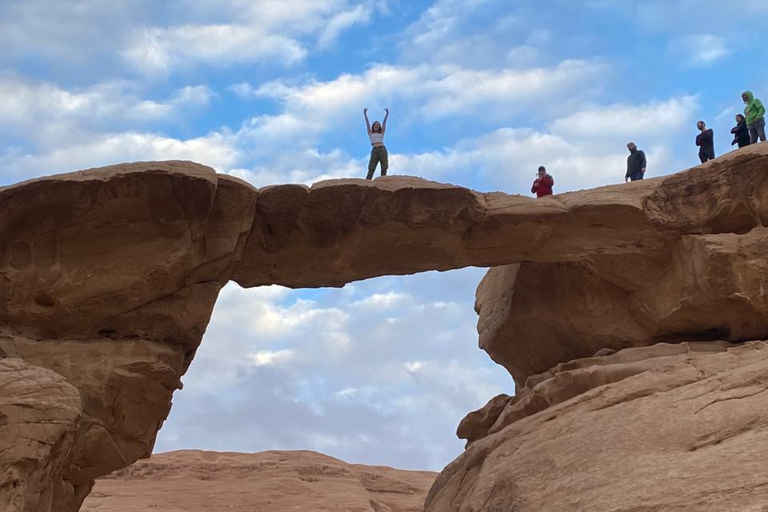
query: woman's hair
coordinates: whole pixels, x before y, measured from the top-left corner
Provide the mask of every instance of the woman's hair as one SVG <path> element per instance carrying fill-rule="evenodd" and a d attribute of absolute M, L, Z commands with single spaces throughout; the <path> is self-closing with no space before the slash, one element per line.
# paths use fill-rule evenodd
<path fill-rule="evenodd" d="M 380 133 L 382 131 L 382 127 L 379 121 L 374 121 L 371 128 L 372 132 Z M 377 128 L 378 125 L 378 130 Z"/>
<path fill-rule="evenodd" d="M 736 117 L 737 119 L 738 117 L 740 121 L 745 121 L 745 117 L 741 114 L 737 114 Z"/>

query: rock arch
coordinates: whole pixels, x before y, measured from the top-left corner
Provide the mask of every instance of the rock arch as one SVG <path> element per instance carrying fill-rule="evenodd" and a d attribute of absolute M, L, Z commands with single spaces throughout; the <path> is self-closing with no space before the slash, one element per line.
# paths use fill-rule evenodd
<path fill-rule="evenodd" d="M 200 344 L 219 290 L 231 279 L 245 287 L 278 284 L 295 288 L 334 286 L 372 277 L 476 266 L 494 268 L 478 292 L 481 345 L 523 385 L 529 376 L 603 348 L 614 349 L 650 345 L 661 337 L 690 336 L 714 327 L 737 340 L 768 336 L 768 313 L 761 287 L 744 285 L 749 276 L 764 276 L 765 222 L 768 217 L 768 150 L 760 144 L 677 175 L 636 183 L 564 194 L 538 200 L 499 193 L 482 194 L 464 188 L 407 177 L 321 182 L 312 187 L 281 185 L 257 189 L 237 179 L 191 162 L 154 162 L 119 165 L 44 178 L 0 188 L 0 356 L 1 414 L 8 419 L 0 428 L 4 440 L 45 421 L 50 401 L 40 399 L 31 405 L 45 412 L 38 417 L 25 417 L 8 388 L 15 367 L 69 397 L 76 387 L 82 400 L 63 411 L 54 440 L 43 428 L 24 450 L 6 449 L 0 457 L 0 466 L 26 470 L 10 484 L 0 482 L 0 504 L 42 496 L 66 505 L 52 510 L 75 511 L 96 478 L 150 454 L 156 434 L 170 410 L 171 398 Z M 562 298 L 576 290 L 587 294 L 595 311 L 613 304 L 623 327 L 594 338 L 595 330 L 582 315 L 566 316 L 574 308 Z M 534 332 L 539 355 L 531 359 L 520 319 L 536 319 L 534 306 L 550 304 L 566 318 L 561 325 Z M 36 473 L 35 464 L 58 469 L 47 481 L 22 476 Z M 687 309 L 677 306 L 698 295 L 707 296 Z M 547 282 L 552 295 L 529 293 Z M 645 313 L 633 315 L 639 304 Z"/>

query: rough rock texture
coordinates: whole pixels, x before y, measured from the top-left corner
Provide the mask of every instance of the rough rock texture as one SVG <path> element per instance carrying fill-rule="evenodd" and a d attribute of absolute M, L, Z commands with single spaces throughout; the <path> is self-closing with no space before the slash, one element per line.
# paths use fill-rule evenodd
<path fill-rule="evenodd" d="M 678 175 L 534 200 L 500 193 L 481 194 L 463 188 L 404 177 L 327 181 L 313 186 L 283 185 L 259 189 L 189 161 L 129 164 L 39 179 L 0 189 L 0 359 L 12 358 L 57 373 L 80 393 L 81 408 L 69 448 L 60 452 L 39 448 L 37 461 L 52 470 L 53 508 L 26 503 L 10 510 L 73 512 L 94 479 L 150 455 L 156 434 L 170 410 L 171 398 L 199 346 L 220 288 L 231 279 L 244 286 L 279 284 L 294 287 L 334 286 L 375 276 L 464 267 L 521 264 L 517 270 L 501 269 L 484 283 L 478 296 L 482 347 L 511 371 L 521 389 L 528 378 L 574 358 L 592 356 L 597 350 L 647 346 L 659 341 L 768 339 L 764 287 L 764 225 L 768 216 L 768 145 L 750 146 Z M 15 451 L 0 452 L 0 467 L 19 465 Z M 492 410 L 479 422 L 491 429 L 498 422 Z M 485 442 L 473 427 L 473 445 Z M 13 402 L 15 390 L 11 387 L 2 398 Z"/>
<path fill-rule="evenodd" d="M 404 177 L 388 177 L 375 180 L 336 180 L 318 183 L 310 189 L 296 185 L 268 187 L 259 191 L 255 219 L 243 258 L 231 278 L 244 286 L 276 283 L 292 287 L 337 286 L 352 281 L 376 276 L 458 268 L 468 266 L 494 266 L 527 261 L 544 263 L 580 261 L 592 257 L 624 264 L 665 251 L 669 242 L 687 234 L 744 233 L 768 221 L 768 149 L 757 144 L 674 176 L 536 199 L 498 193 L 482 194 L 457 187 Z"/>
<path fill-rule="evenodd" d="M 529 262 L 490 269 L 478 288 L 476 306 L 479 317 L 480 346 L 497 362 L 508 369 L 520 386 L 528 376 L 545 371 L 560 362 L 592 355 L 603 348 L 618 350 L 629 347 L 650 345 L 659 341 L 694 340 L 716 340 L 740 341 L 768 338 L 768 296 L 764 293 L 768 286 L 768 228 L 758 227 L 744 234 L 690 235 L 683 236 L 658 253 L 622 258 L 589 257 L 577 262 L 546 264 Z"/>
<path fill-rule="evenodd" d="M 171 399 L 202 338 L 219 290 L 227 282 L 233 263 L 243 251 L 253 217 L 257 190 L 233 178 L 218 175 L 210 168 L 181 162 L 123 165 L 34 180 L 0 190 L 0 358 L 18 358 L 61 375 L 79 391 L 82 408 L 71 448 L 67 450 L 50 506 L 25 503 L 9 510 L 22 512 L 76 511 L 94 479 L 150 455 L 156 435 L 170 409 Z M 0 453 L 0 466 L 16 464 L 14 452 Z M 49 455 L 42 448 L 37 457 L 44 466 Z"/>
<path fill-rule="evenodd" d="M 77 389 L 66 381 L 63 377 L 51 371 L 30 365 L 19 359 L 7 358 L 0 361 L 0 510 L 9 512 L 18 511 L 31 512 L 51 510 L 53 505 L 59 505 L 63 508 L 76 506 L 78 497 L 84 497 L 91 487 L 90 483 L 83 486 L 73 486 L 63 480 L 62 476 L 66 468 L 68 458 L 73 447 L 78 424 L 82 414 L 81 399 Z M 64 496 L 72 497 L 64 502 L 55 501 Z"/>
<path fill-rule="evenodd" d="M 402 471 L 389 468 L 353 465 L 313 452 L 269 452 L 253 454 L 183 451 L 154 455 L 148 461 L 141 461 L 126 469 L 99 480 L 81 509 L 85 512 L 218 512 L 230 511 L 289 512 L 301 511 L 324 512 L 421 512 L 427 492 L 437 474 L 430 472 Z"/>
<path fill-rule="evenodd" d="M 614 355 L 575 361 L 532 379 L 520 398 L 510 399 L 494 422 L 465 420 L 464 429 L 475 437 L 485 436 L 470 443 L 466 451 L 440 474 L 427 499 L 425 512 L 518 512 L 551 510 L 632 512 L 675 511 L 707 512 L 764 510 L 768 499 L 768 414 L 768 342 L 754 342 L 740 345 L 721 343 L 657 346 L 624 350 Z"/>

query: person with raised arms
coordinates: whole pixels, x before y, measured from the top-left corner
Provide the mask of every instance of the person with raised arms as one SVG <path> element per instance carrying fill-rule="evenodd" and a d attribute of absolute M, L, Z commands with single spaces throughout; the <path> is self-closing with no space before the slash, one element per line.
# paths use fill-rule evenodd
<path fill-rule="evenodd" d="M 364 115 L 366 123 L 367 131 L 372 148 L 369 161 L 368 168 L 367 180 L 372 180 L 377 165 L 381 164 L 381 176 L 386 176 L 388 168 L 388 153 L 383 141 L 386 130 L 389 113 L 389 108 L 384 109 L 386 113 L 382 124 L 375 120 L 372 126 L 367 115 L 368 108 L 364 108 Z"/>

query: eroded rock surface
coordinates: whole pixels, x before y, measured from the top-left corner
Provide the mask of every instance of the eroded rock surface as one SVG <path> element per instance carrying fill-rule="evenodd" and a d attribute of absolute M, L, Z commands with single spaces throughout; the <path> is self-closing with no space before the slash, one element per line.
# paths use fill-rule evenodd
<path fill-rule="evenodd" d="M 458 187 L 405 177 L 327 181 L 313 186 L 283 185 L 259 189 L 189 161 L 128 164 L 33 180 L 0 189 L 0 359 L 20 359 L 33 367 L 54 371 L 79 392 L 82 409 L 72 423 L 71 446 L 57 456 L 52 486 L 71 489 L 72 500 L 33 512 L 76 511 L 77 500 L 96 478 L 149 455 L 158 429 L 170 410 L 172 396 L 200 344 L 219 290 L 231 279 L 244 286 L 279 284 L 292 287 L 336 286 L 375 276 L 474 266 L 521 265 L 493 271 L 478 298 L 482 346 L 511 371 L 521 389 L 529 377 L 575 358 L 591 356 L 598 350 L 648 346 L 659 341 L 765 339 L 768 334 L 764 293 L 764 226 L 768 213 L 768 146 L 757 144 L 678 175 L 534 200 L 497 193 L 483 194 Z M 487 410 L 470 436 L 479 446 L 505 413 Z M 18 465 L 15 451 L 0 452 L 0 467 Z M 507 411 L 503 398 L 495 406 Z"/>
<path fill-rule="evenodd" d="M 374 180 L 335 180 L 319 183 L 310 188 L 295 185 L 269 187 L 259 191 L 255 219 L 242 260 L 231 277 L 243 286 L 278 284 L 293 287 L 340 286 L 348 282 L 382 275 L 407 274 L 429 270 L 446 270 L 469 266 L 495 266 L 526 261 L 545 263 L 578 261 L 591 257 L 626 262 L 660 254 L 683 234 L 744 233 L 768 221 L 768 149 L 757 144 L 678 175 L 536 199 L 499 193 L 483 194 L 461 188 L 413 178 L 392 176 Z"/>
<path fill-rule="evenodd" d="M 618 350 L 629 347 L 646 346 L 662 341 L 697 340 L 716 340 L 741 341 L 768 338 L 768 258 L 768 228 L 757 227 L 743 234 L 684 235 L 659 252 L 621 258 L 596 256 L 573 262 L 549 264 L 528 262 L 490 269 L 478 288 L 476 306 L 479 316 L 480 346 L 497 362 L 507 368 L 521 387 L 530 375 L 543 372 L 561 362 L 589 356 L 604 348 Z"/>
<path fill-rule="evenodd" d="M 0 359 L 0 510 L 11 512 L 18 511 L 76 510 L 93 484 L 89 481 L 84 485 L 75 485 L 65 479 L 82 412 L 81 398 L 77 389 L 58 374 L 14 358 Z"/>
<path fill-rule="evenodd" d="M 768 482 L 765 466 L 768 444 L 768 342 L 753 342 L 736 346 L 723 343 L 683 346 L 658 346 L 626 350 L 610 356 L 572 362 L 534 379 L 519 399 L 510 399 L 485 437 L 470 443 L 466 451 L 440 474 L 426 501 L 425 512 L 492 512 L 557 510 L 580 511 L 662 511 L 718 512 L 726 510 L 762 510 L 768 500 Z M 488 423 L 474 422 L 472 433 L 480 433 Z"/>
<path fill-rule="evenodd" d="M 129 468 L 99 480 L 82 508 L 83 512 L 133 512 L 158 511 L 213 512 L 231 510 L 281 512 L 309 511 L 316 512 L 421 512 L 426 494 L 437 474 L 431 472 L 409 471 L 349 464 L 334 458 L 312 452 L 268 452 L 253 454 L 182 451 L 153 455 L 151 459 L 138 462 Z"/>

